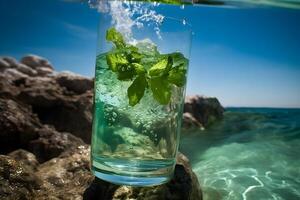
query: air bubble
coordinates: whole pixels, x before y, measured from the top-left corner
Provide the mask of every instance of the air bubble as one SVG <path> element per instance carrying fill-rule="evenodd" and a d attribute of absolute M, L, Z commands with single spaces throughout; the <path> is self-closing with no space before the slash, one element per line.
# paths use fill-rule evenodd
<path fill-rule="evenodd" d="M 183 25 L 186 25 L 186 20 L 184 18 L 182 21 Z"/>

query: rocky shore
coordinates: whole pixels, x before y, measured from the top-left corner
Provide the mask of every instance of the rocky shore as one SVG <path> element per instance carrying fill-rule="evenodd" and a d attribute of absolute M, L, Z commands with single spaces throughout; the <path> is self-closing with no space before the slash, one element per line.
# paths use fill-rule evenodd
<path fill-rule="evenodd" d="M 93 87 L 93 80 L 85 77 L 68 72 L 56 72 L 48 60 L 34 55 L 28 55 L 18 61 L 10 57 L 0 57 L 0 64 L 0 199 L 139 199 L 202 199 L 202 193 L 197 179 L 190 166 L 187 158 L 183 154 L 178 154 L 174 178 L 168 184 L 147 188 L 137 188 L 114 185 L 94 178 L 89 169 L 89 146 L 91 134 Z M 221 118 L 224 110 L 217 99 L 195 96 L 186 98 L 183 128 L 187 129 L 192 128 L 203 128 L 208 126 L 216 120 Z"/>

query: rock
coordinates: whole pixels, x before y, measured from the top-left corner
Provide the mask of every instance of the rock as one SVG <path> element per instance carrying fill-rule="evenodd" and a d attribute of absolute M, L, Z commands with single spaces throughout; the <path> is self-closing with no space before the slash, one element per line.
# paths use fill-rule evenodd
<path fill-rule="evenodd" d="M 6 69 L 10 67 L 10 64 L 7 62 L 2 58 L 0 58 L 0 72 L 2 72 Z"/>
<path fill-rule="evenodd" d="M 24 57 L 23 57 L 20 62 L 34 69 L 36 69 L 40 67 L 45 67 L 50 69 L 54 69 L 53 68 L 49 61 L 44 58 L 40 57 L 36 55 L 28 55 Z"/>
<path fill-rule="evenodd" d="M 24 165 L 33 171 L 36 171 L 39 164 L 39 162 L 37 160 L 35 155 L 30 152 L 27 151 L 22 149 L 18 149 L 8 154 L 8 156 L 9 156 L 16 160 L 23 163 L 21 164 Z"/>
<path fill-rule="evenodd" d="M 110 199 L 132 199 L 155 200 L 157 199 L 162 200 L 180 200 L 184 199 L 193 200 L 202 200 L 202 192 L 198 181 L 196 175 L 192 171 L 187 158 L 183 155 L 179 153 L 177 157 L 177 165 L 176 165 L 173 179 L 168 183 L 162 185 L 150 187 L 141 187 L 119 186 L 112 184 L 106 182 L 99 179 L 95 178 L 93 182 L 86 190 L 83 196 L 85 200 Z"/>
<path fill-rule="evenodd" d="M 42 184 L 41 180 L 29 169 L 24 166 L 22 162 L 15 160 L 8 156 L 0 155 L 0 199 L 12 200 L 21 199 L 33 199 L 35 195 L 36 191 L 40 190 L 40 185 Z"/>
<path fill-rule="evenodd" d="M 45 67 L 38 67 L 40 68 L 36 68 L 36 70 L 39 76 L 45 76 L 53 73 L 53 70 L 51 68 Z"/>
<path fill-rule="evenodd" d="M 57 157 L 62 153 L 64 152 L 65 153 L 69 151 L 73 151 L 75 149 L 79 146 L 84 144 L 82 140 L 81 139 L 76 137 L 69 133 L 64 133 L 58 132 L 52 127 L 48 126 L 44 126 L 44 127 L 38 130 L 37 132 L 39 136 L 36 140 L 31 140 L 28 144 L 28 149 L 35 154 L 39 162 L 44 162 L 52 158 Z"/>
<path fill-rule="evenodd" d="M 20 63 L 16 65 L 16 68 L 18 71 L 30 76 L 35 76 L 37 75 L 37 71 L 23 64 Z"/>
<path fill-rule="evenodd" d="M 60 73 L 55 77 L 57 82 L 58 82 L 61 87 L 65 87 L 67 90 L 72 91 L 77 94 L 81 94 L 87 92 L 85 91 L 93 89 L 93 80 L 85 77 L 68 72 L 62 72 L 64 73 Z"/>
<path fill-rule="evenodd" d="M 88 91 L 80 96 L 66 90 L 58 84 L 54 78 L 50 77 L 39 77 L 37 78 L 31 78 L 26 80 L 20 92 L 17 96 L 19 100 L 31 106 L 34 113 L 38 113 L 37 114 L 42 123 L 49 124 L 53 125 L 58 131 L 70 132 L 79 137 L 83 139 L 86 143 L 90 143 L 92 128 L 91 124 L 92 120 L 92 109 L 93 95 L 92 91 Z"/>
<path fill-rule="evenodd" d="M 35 129 L 42 127 L 36 115 L 32 114 L 31 110 L 29 106 L 13 100 L 0 99 L 0 153 L 7 153 L 13 150 L 24 147 L 32 140 L 38 138 L 38 134 Z"/>
<path fill-rule="evenodd" d="M 89 169 L 89 158 L 90 148 L 86 145 L 82 145 L 72 151 L 72 153 L 60 156 L 61 157 L 54 158 L 40 165 L 36 175 L 43 180 L 43 184 L 39 193 L 34 197 L 37 199 L 73 199 L 81 199 L 84 191 L 92 181 L 93 177 Z"/>
<path fill-rule="evenodd" d="M 82 199 L 84 193 L 84 197 L 90 199 L 201 199 L 201 190 L 199 190 L 199 184 L 189 165 L 188 160 L 179 155 L 174 176 L 171 182 L 160 186 L 143 188 L 136 188 L 114 185 L 94 178 L 89 168 L 89 146 L 84 143 L 90 143 L 92 127 L 93 80 L 81 76 L 68 73 L 56 73 L 49 62 L 43 58 L 31 55 L 24 57 L 19 64 L 15 59 L 8 57 L 0 58 L 0 153 L 5 154 L 9 153 L 9 156 L 0 156 L 0 199 Z M 146 145 L 154 142 L 142 133 L 138 138 L 136 133 L 140 127 L 135 127 L 136 129 L 129 131 L 127 127 L 115 133 L 115 144 L 113 149 L 108 150 L 123 153 L 127 150 L 128 144 L 134 145 L 142 141 Z M 164 136 L 159 139 L 155 145 L 151 144 L 156 149 L 139 149 L 136 156 L 141 152 L 159 152 L 161 157 L 167 155 L 173 150 L 167 148 L 168 141 L 175 142 Z M 124 112 L 111 112 L 112 116 L 118 114 L 114 122 L 122 126 L 132 126 L 131 121 Z M 163 127 L 158 127 L 158 132 L 165 132 Z M 199 120 L 193 115 L 196 120 Z"/>
<path fill-rule="evenodd" d="M 6 56 L 1 58 L 8 63 L 10 67 L 16 67 L 18 65 L 18 61 L 14 58 L 12 57 Z"/>
<path fill-rule="evenodd" d="M 193 117 L 191 113 L 186 112 L 186 113 L 183 114 L 183 128 L 188 129 L 193 128 L 197 128 L 204 129 L 203 125 L 196 119 Z"/>
<path fill-rule="evenodd" d="M 19 79 L 24 78 L 28 78 L 28 75 L 21 72 L 14 68 L 10 68 L 6 69 L 3 73 L 3 75 L 8 79 L 13 81 Z"/>
<path fill-rule="evenodd" d="M 187 115 L 185 115 L 185 123 L 189 122 L 183 126 L 185 127 L 189 127 L 189 124 L 194 124 L 194 122 L 193 121 L 187 121 L 189 117 L 191 120 L 195 119 L 201 124 L 205 127 L 207 127 L 215 121 L 221 119 L 223 116 L 224 109 L 220 103 L 217 98 L 211 97 L 205 97 L 197 95 L 195 96 L 187 96 L 185 100 L 184 109 L 184 113 L 190 113 L 191 116 Z M 192 116 L 193 118 L 190 117 Z"/>
<path fill-rule="evenodd" d="M 17 101 L 0 99 L 0 153 L 7 153 L 13 150 L 21 148 L 28 149 L 36 155 L 39 161 L 43 162 L 52 158 L 58 156 L 63 152 L 67 150 L 71 150 L 76 147 L 83 144 L 82 140 L 68 133 L 62 133 L 58 132 L 50 126 L 42 125 L 36 115 L 32 113 L 31 108 Z"/>

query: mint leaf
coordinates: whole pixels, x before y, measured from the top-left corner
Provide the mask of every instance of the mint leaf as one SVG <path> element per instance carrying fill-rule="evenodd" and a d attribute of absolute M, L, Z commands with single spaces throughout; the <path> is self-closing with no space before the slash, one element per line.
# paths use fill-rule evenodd
<path fill-rule="evenodd" d="M 126 58 L 122 53 L 108 53 L 106 56 L 107 63 L 110 69 L 114 72 L 118 71 L 118 66 L 122 65 L 126 65 L 129 64 Z"/>
<path fill-rule="evenodd" d="M 167 57 L 165 57 L 157 63 L 152 67 L 149 70 L 149 75 L 152 76 L 161 76 L 167 73 L 168 73 L 168 72 L 171 68 L 173 64 L 172 58 L 169 56 Z"/>
<path fill-rule="evenodd" d="M 124 65 L 122 65 L 118 66 L 118 70 L 117 72 L 119 81 L 120 80 L 129 80 L 133 78 L 136 74 L 135 68 L 132 66 L 128 64 Z"/>
<path fill-rule="evenodd" d="M 169 83 L 165 76 L 161 76 L 159 77 L 155 77 L 150 79 L 150 87 L 153 94 L 154 99 L 158 101 L 160 104 L 165 105 L 169 103 L 170 102 L 171 94 L 171 88 Z"/>
<path fill-rule="evenodd" d="M 126 45 L 123 38 L 122 34 L 118 32 L 117 31 L 115 28 L 111 28 L 107 30 L 106 35 L 106 40 L 109 41 L 113 42 L 117 48 L 124 48 Z"/>
<path fill-rule="evenodd" d="M 169 71 L 168 80 L 169 82 L 174 84 L 179 87 L 181 87 L 185 85 L 186 79 L 186 70 L 184 66 L 182 65 L 178 66 L 177 66 L 173 68 Z"/>
<path fill-rule="evenodd" d="M 136 74 L 143 74 L 147 73 L 147 72 L 143 66 L 141 64 L 137 63 L 132 63 L 133 68 L 134 67 Z"/>
<path fill-rule="evenodd" d="M 148 84 L 147 83 L 146 77 L 143 75 L 139 75 L 141 76 L 137 76 L 137 77 L 130 86 L 127 91 L 128 96 L 129 100 L 129 104 L 132 106 L 135 106 L 141 99 L 144 95 L 145 89 L 146 88 Z"/>
<path fill-rule="evenodd" d="M 184 55 L 178 52 L 173 53 L 168 55 L 171 56 L 173 60 L 173 67 L 176 67 L 182 65 L 186 68 L 187 68 L 188 64 L 188 59 L 185 58 Z"/>

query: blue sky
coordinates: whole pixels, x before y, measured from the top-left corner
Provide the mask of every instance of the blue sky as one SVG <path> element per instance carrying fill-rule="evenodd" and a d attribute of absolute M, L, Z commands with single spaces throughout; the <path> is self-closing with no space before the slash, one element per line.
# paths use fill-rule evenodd
<path fill-rule="evenodd" d="M 272 8 L 241 8 L 187 7 L 183 10 L 173 6 L 169 6 L 159 12 L 171 17 L 184 18 L 192 25 L 194 33 L 187 90 L 187 94 L 200 94 L 218 97 L 222 104 L 226 106 L 251 106 L 274 107 L 300 107 L 300 10 Z M 20 59 L 24 54 L 32 53 L 40 55 L 49 59 L 58 71 L 67 70 L 88 76 L 93 76 L 96 51 L 98 22 L 100 14 L 83 3 L 68 3 L 57 0 L 0 0 L 0 55 L 9 55 Z"/>

